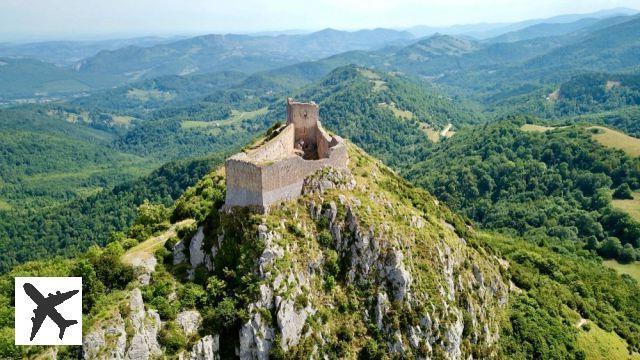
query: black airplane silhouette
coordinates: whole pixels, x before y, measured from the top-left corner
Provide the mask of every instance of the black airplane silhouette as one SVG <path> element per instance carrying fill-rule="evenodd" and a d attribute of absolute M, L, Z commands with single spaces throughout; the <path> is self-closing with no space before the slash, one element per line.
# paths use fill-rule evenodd
<path fill-rule="evenodd" d="M 32 341 L 39 330 L 43 322 L 47 316 L 53 320 L 60 329 L 59 335 L 60 341 L 63 338 L 66 328 L 72 325 L 77 324 L 77 320 L 67 320 L 54 308 L 64 302 L 79 292 L 79 290 L 75 290 L 63 293 L 57 291 L 55 295 L 49 293 L 46 299 L 31 283 L 25 283 L 23 287 L 26 293 L 37 305 L 37 307 L 34 311 L 34 317 L 31 318 L 32 322 L 32 328 L 30 341 Z"/>

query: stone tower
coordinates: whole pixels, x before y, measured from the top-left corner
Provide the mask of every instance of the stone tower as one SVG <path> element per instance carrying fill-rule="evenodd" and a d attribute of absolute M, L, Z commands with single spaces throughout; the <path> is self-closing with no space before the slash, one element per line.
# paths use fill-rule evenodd
<path fill-rule="evenodd" d="M 312 102 L 308 103 L 297 102 L 289 98 L 287 102 L 287 124 L 276 131 L 276 135 L 256 145 L 250 149 L 232 156 L 225 163 L 227 191 L 226 195 L 225 208 L 244 206 L 256 207 L 265 210 L 273 203 L 294 198 L 300 195 L 304 179 L 325 166 L 347 169 L 347 150 L 343 139 L 338 136 L 331 136 L 323 129 L 319 120 L 318 105 Z"/>

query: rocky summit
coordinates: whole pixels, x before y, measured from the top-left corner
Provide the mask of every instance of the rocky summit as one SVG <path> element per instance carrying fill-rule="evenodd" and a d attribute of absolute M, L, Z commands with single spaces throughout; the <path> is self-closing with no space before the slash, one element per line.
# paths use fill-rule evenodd
<path fill-rule="evenodd" d="M 147 359 L 159 355 L 159 341 L 166 347 L 171 338 L 185 339 L 172 347 L 172 353 L 182 359 L 215 359 L 222 358 L 261 359 L 287 357 L 336 358 L 355 358 L 362 355 L 457 359 L 495 357 L 500 333 L 499 323 L 508 298 L 508 287 L 500 273 L 500 261 L 468 244 L 475 231 L 427 193 L 412 187 L 381 163 L 350 143 L 348 149 L 350 161 L 347 169 L 323 168 L 305 179 L 301 196 L 294 201 L 281 202 L 264 213 L 241 208 L 223 211 L 224 173 L 221 169 L 206 176 L 177 202 L 173 222 L 184 224 L 177 229 L 178 236 L 169 240 L 156 254 L 161 260 L 151 273 L 148 286 L 134 280 L 122 294 L 118 304 L 104 310 L 105 318 L 95 321 L 85 336 L 83 355 L 92 359 Z M 156 308 L 158 287 L 162 287 L 169 301 L 178 303 L 175 314 L 161 314 L 144 308 Z M 207 293 L 194 301 L 187 301 L 184 287 L 201 283 Z M 143 266 L 139 274 L 148 275 Z M 197 222 L 184 221 L 193 216 Z"/>

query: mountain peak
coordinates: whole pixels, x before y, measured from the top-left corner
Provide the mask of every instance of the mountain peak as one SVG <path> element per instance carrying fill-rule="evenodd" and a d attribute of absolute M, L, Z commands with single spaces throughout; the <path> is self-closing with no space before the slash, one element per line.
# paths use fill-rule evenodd
<path fill-rule="evenodd" d="M 438 33 L 423 39 L 412 45 L 411 45 L 403 50 L 414 52 L 418 55 L 433 56 L 442 56 L 447 55 L 452 56 L 456 56 L 477 50 L 480 46 L 476 41 L 450 35 Z"/>

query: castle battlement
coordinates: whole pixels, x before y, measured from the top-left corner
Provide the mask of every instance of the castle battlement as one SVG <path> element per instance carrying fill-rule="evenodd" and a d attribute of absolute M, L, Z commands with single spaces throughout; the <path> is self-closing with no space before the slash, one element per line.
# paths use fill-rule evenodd
<path fill-rule="evenodd" d="M 329 135 L 322 127 L 319 118 L 318 105 L 314 103 L 302 103 L 287 99 L 287 124 L 276 130 L 276 135 L 253 148 L 236 154 L 227 159 L 225 165 L 227 190 L 225 208 L 250 206 L 265 209 L 270 205 L 279 201 L 293 199 L 300 196 L 304 179 L 318 170 L 328 166 L 346 170 L 348 157 L 345 142 L 341 137 Z"/>

